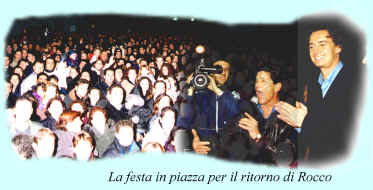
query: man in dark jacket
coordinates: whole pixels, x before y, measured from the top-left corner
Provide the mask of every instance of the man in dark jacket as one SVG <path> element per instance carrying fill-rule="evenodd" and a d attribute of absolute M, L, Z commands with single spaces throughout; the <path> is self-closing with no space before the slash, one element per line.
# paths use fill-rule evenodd
<path fill-rule="evenodd" d="M 190 86 L 187 93 L 186 100 L 183 105 L 177 124 L 177 126 L 192 131 L 193 139 L 193 149 L 196 153 L 205 154 L 209 153 L 213 155 L 215 151 L 211 151 L 211 147 L 209 147 L 210 142 L 213 150 L 216 143 L 214 140 L 226 124 L 227 125 L 239 112 L 237 100 L 233 96 L 231 92 L 225 89 L 224 85 L 228 79 L 230 70 L 230 64 L 225 61 L 218 61 L 213 64 L 215 66 L 220 65 L 224 71 L 222 73 L 209 76 L 209 83 L 207 89 L 202 92 L 194 92 L 194 87 Z M 188 82 L 191 82 L 192 75 L 188 77 Z"/>
<path fill-rule="evenodd" d="M 300 127 L 299 146 L 299 159 L 304 159 L 302 163 L 309 164 L 319 164 L 326 161 L 331 161 L 345 154 L 348 146 L 352 125 L 354 108 L 356 104 L 357 97 L 356 94 L 359 90 L 355 87 L 360 85 L 356 77 L 361 77 L 355 73 L 357 65 L 349 65 L 340 59 L 340 55 L 342 51 L 342 45 L 338 39 L 336 33 L 328 28 L 322 28 L 312 31 L 309 37 L 309 46 L 311 62 L 321 71 L 315 75 L 308 84 L 308 100 L 306 106 L 298 102 L 295 107 L 283 102 L 279 103 L 276 109 L 280 114 L 279 118 L 286 122 L 293 127 Z"/>
<path fill-rule="evenodd" d="M 231 126 L 224 131 L 224 135 L 221 140 L 220 155 L 224 158 L 233 160 L 250 161 L 258 163 L 264 163 L 268 164 L 294 166 L 297 158 L 296 147 L 296 142 L 297 134 L 295 130 L 277 118 L 277 113 L 274 106 L 279 102 L 279 95 L 282 85 L 279 69 L 269 66 L 261 66 L 258 70 L 255 82 L 255 89 L 258 101 L 258 105 L 251 102 L 240 102 L 241 115 L 233 121 Z"/>

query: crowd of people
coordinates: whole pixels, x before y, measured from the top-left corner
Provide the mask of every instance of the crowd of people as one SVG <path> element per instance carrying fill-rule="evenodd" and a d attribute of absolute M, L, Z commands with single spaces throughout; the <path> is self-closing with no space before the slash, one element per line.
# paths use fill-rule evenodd
<path fill-rule="evenodd" d="M 197 54 L 194 48 L 200 43 L 190 36 L 141 33 L 116 34 L 102 33 L 96 35 L 56 33 L 49 34 L 49 39 L 42 42 L 39 35 L 26 34 L 20 38 L 8 40 L 5 55 L 6 91 L 9 125 L 12 142 L 21 157 L 27 159 L 34 157 L 39 158 L 61 157 L 82 160 L 89 160 L 115 157 L 135 152 L 173 152 L 178 151 L 175 135 L 179 129 L 188 131 L 190 143 L 185 142 L 194 152 L 206 154 L 212 150 L 216 144 L 208 135 L 211 131 L 216 133 L 237 119 L 246 102 L 257 104 L 264 104 L 263 96 L 258 96 L 258 75 L 267 66 L 281 68 L 282 91 L 276 90 L 283 101 L 294 102 L 296 98 L 296 68 L 294 63 L 280 63 L 267 54 L 251 50 L 243 53 L 230 52 L 223 55 L 206 44 L 205 62 L 214 65 L 220 65 L 223 69 L 223 73 L 210 76 L 209 93 L 196 94 L 190 82 L 196 67 L 201 60 L 201 55 Z M 274 156 L 268 159 L 267 152 L 252 160 L 276 163 Z M 223 158 L 239 159 L 231 153 Z M 209 140 L 214 146 L 208 147 L 204 140 Z M 206 114 L 206 118 L 195 116 L 196 113 Z M 292 140 L 293 146 L 297 143 L 295 139 L 287 138 Z M 206 130 L 197 128 L 206 125 Z M 206 98 L 206 94 L 217 99 Z M 215 120 L 215 114 L 222 117 Z M 197 107 L 190 106 L 197 103 Z M 243 159 L 250 159 L 245 155 Z M 219 106 L 219 110 L 213 106 Z M 296 161 L 296 157 L 290 160 Z"/>

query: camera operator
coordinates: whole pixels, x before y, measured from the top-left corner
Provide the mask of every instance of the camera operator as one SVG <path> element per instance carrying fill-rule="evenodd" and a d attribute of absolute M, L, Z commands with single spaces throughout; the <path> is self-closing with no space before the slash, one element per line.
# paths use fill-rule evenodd
<path fill-rule="evenodd" d="M 252 161 L 257 163 L 261 163 L 277 165 L 286 165 L 294 168 L 297 164 L 296 142 L 297 134 L 295 130 L 277 117 L 278 113 L 276 111 L 275 107 L 279 102 L 279 93 L 282 86 L 279 68 L 265 65 L 259 68 L 256 75 L 255 86 L 256 95 L 258 100 L 258 104 L 256 104 L 249 102 L 240 103 L 241 115 L 232 122 L 233 126 L 230 126 L 226 132 L 227 136 L 223 137 L 221 151 L 225 158 L 237 160 L 243 160 Z"/>
<path fill-rule="evenodd" d="M 208 75 L 209 81 L 207 89 L 199 90 L 196 91 L 195 86 L 190 84 L 187 90 L 187 95 L 184 102 L 182 104 L 177 126 L 192 131 L 192 147 L 195 152 L 201 154 L 215 154 L 218 144 L 217 138 L 223 127 L 231 121 L 239 112 L 238 102 L 233 96 L 231 92 L 227 90 L 225 84 L 228 79 L 230 71 L 230 64 L 222 59 L 213 63 L 213 66 L 218 66 L 222 67 L 222 72 L 219 74 L 214 74 Z M 193 74 L 187 78 L 187 83 L 191 83 L 193 76 Z"/>

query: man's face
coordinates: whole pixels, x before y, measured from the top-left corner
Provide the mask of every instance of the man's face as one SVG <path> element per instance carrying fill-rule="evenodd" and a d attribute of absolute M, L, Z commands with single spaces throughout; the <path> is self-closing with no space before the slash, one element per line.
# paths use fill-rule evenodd
<path fill-rule="evenodd" d="M 36 62 L 34 66 L 33 67 L 34 72 L 37 74 L 42 73 L 44 70 L 44 64 L 40 62 Z"/>
<path fill-rule="evenodd" d="M 225 62 L 216 62 L 212 65 L 216 66 L 219 65 L 222 67 L 223 71 L 221 74 L 213 74 L 212 76 L 215 80 L 217 85 L 222 86 L 220 85 L 224 85 L 228 78 L 229 77 L 230 67 L 229 63 Z"/>
<path fill-rule="evenodd" d="M 337 64 L 338 64 L 339 59 L 339 55 L 341 51 L 341 47 L 335 44 L 332 38 L 327 30 L 319 30 L 314 32 L 310 35 L 309 42 L 310 57 L 315 66 L 319 68 L 328 68 Z"/>
<path fill-rule="evenodd" d="M 279 87 L 280 83 L 274 84 L 274 83 L 269 72 L 263 71 L 259 71 L 256 76 L 255 87 L 256 93 L 258 100 L 259 104 L 264 105 L 270 102 L 276 98 L 279 90 Z"/>
<path fill-rule="evenodd" d="M 87 94 L 89 85 L 84 83 L 79 85 L 78 84 L 76 92 L 78 96 L 82 98 L 83 96 L 84 98 Z"/>

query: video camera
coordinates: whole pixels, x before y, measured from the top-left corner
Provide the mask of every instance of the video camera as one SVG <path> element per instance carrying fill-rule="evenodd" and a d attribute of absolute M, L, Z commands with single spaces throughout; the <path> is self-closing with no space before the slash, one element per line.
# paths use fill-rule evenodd
<path fill-rule="evenodd" d="M 193 75 L 192 81 L 192 85 L 195 89 L 196 90 L 201 90 L 206 89 L 209 83 L 209 80 L 208 75 L 211 74 L 219 74 L 223 72 L 223 70 L 221 66 L 220 65 L 214 66 L 205 66 L 204 62 L 203 64 L 203 59 L 202 59 L 200 64 L 197 66 Z"/>
<path fill-rule="evenodd" d="M 199 55 L 200 59 L 199 63 L 194 72 L 193 75 L 192 81 L 191 82 L 196 91 L 206 89 L 209 83 L 209 80 L 208 75 L 211 74 L 219 74 L 223 72 L 223 70 L 221 66 L 207 66 L 204 61 L 205 59 L 203 54 L 205 53 L 205 47 L 202 45 L 197 45 L 195 49 L 195 52 Z"/>

